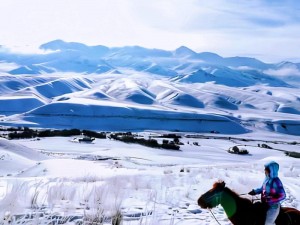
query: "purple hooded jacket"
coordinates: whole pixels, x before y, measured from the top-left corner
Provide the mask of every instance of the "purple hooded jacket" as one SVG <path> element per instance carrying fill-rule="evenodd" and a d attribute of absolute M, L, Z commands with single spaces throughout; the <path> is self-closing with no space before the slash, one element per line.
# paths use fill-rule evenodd
<path fill-rule="evenodd" d="M 279 165 L 279 164 L 273 161 L 269 163 L 265 164 L 265 168 L 268 168 L 270 171 L 270 175 L 266 177 L 262 185 L 263 186 L 259 188 L 254 190 L 256 194 L 261 194 L 261 198 L 262 202 L 266 202 L 270 207 L 274 204 L 279 203 L 285 199 L 286 198 L 286 194 L 281 181 L 278 177 Z"/>

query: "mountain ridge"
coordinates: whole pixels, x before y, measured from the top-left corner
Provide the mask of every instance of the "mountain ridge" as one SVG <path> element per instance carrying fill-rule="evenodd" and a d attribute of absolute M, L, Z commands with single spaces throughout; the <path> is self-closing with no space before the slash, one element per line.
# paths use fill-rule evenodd
<path fill-rule="evenodd" d="M 269 69 L 275 69 L 287 66 L 294 66 L 300 71 L 300 63 L 287 62 L 273 63 L 266 63 L 260 60 L 254 58 L 237 56 L 233 57 L 223 57 L 215 53 L 209 52 L 195 52 L 184 45 L 172 51 L 157 49 L 151 49 L 138 46 L 113 47 L 111 48 L 101 45 L 90 46 L 76 42 L 67 42 L 58 39 L 41 45 L 40 49 L 51 52 L 44 54 L 20 54 L 9 52 L 0 52 L 0 61 L 11 63 L 16 63 L 19 67 L 7 72 L 11 74 L 32 74 L 51 73 L 59 71 L 69 72 L 104 73 L 118 66 L 128 65 L 132 64 L 133 69 L 146 62 L 150 65 L 155 64 L 159 67 L 164 67 L 165 71 L 172 71 L 171 75 L 177 74 L 174 63 L 178 65 L 181 59 L 191 64 L 196 63 L 192 60 L 196 60 L 198 64 L 207 65 L 220 65 L 228 67 L 243 68 L 251 68 L 262 72 Z M 100 63 L 105 66 L 105 69 L 100 69 L 96 66 Z M 63 63 L 69 65 L 67 70 L 61 68 Z M 152 70 L 151 73 L 156 72 Z M 169 65 L 165 62 L 168 61 Z"/>
<path fill-rule="evenodd" d="M 40 45 L 42 49 L 47 50 L 46 54 L 20 54 L 8 52 L 0 52 L 0 105 L 0 124 L 7 126 L 26 126 L 60 128 L 68 127 L 105 130 L 117 130 L 126 131 L 130 130 L 157 129 L 177 131 L 204 132 L 215 132 L 235 134 L 249 132 L 260 129 L 296 135 L 300 135 L 300 125 L 299 120 L 300 106 L 300 71 L 298 63 L 286 62 L 268 64 L 254 58 L 246 57 L 223 57 L 217 54 L 209 52 L 198 53 L 184 46 L 178 48 L 172 51 L 157 49 L 149 49 L 138 46 L 130 46 L 110 48 L 101 45 L 89 46 L 80 43 L 57 40 Z"/>

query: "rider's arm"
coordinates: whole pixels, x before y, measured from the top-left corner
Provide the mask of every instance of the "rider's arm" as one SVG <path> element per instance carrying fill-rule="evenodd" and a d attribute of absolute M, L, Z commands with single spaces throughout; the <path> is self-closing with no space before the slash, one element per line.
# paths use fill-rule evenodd
<path fill-rule="evenodd" d="M 262 185 L 260 188 L 254 189 L 255 193 L 257 194 L 261 194 L 263 189 Z"/>

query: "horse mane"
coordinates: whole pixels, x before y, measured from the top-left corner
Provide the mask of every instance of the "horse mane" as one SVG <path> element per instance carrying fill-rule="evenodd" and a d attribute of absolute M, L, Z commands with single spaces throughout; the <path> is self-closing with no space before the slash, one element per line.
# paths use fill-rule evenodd
<path fill-rule="evenodd" d="M 240 194 L 239 194 L 227 187 L 226 188 L 225 186 L 224 191 L 231 194 L 232 197 L 233 195 L 234 199 L 239 199 L 245 202 L 247 202 L 251 204 L 254 204 L 247 198 L 241 197 Z"/>

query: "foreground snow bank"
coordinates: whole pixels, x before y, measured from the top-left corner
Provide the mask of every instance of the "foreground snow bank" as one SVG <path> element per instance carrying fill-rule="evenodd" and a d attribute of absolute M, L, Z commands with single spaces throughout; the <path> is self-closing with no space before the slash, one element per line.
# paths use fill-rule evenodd
<path fill-rule="evenodd" d="M 251 133 L 239 136 L 222 137 L 218 135 L 210 136 L 183 136 L 180 140 L 183 144 L 180 151 L 170 151 L 150 148 L 134 144 L 129 144 L 107 139 L 96 139 L 94 144 L 83 144 L 71 142 L 69 138 L 54 137 L 41 139 L 40 141 L 24 140 L 2 141 L 2 150 L 13 152 L 20 156 L 17 150 L 23 146 L 24 157 L 29 153 L 34 156 L 39 151 L 52 157 L 47 159 L 34 158 L 40 161 L 31 165 L 22 165 L 24 161 L 13 157 L 11 164 L 22 166 L 27 169 L 10 176 L 2 177 L 0 181 L 0 222 L 7 217 L 24 224 L 48 224 L 52 219 L 54 224 L 64 223 L 69 224 L 77 224 L 84 221 L 94 222 L 102 220 L 102 224 L 112 224 L 112 220 L 121 214 L 124 225 L 144 224 L 142 225 L 203 224 L 207 225 L 216 223 L 208 210 L 200 209 L 197 205 L 197 198 L 212 187 L 213 183 L 220 179 L 225 181 L 228 187 L 240 194 L 248 193 L 252 189 L 260 186 L 264 178 L 263 168 L 265 163 L 275 159 L 280 165 L 280 175 L 287 193 L 287 198 L 282 205 L 300 209 L 300 168 L 299 159 L 288 157 L 282 151 L 288 149 L 300 152 L 300 146 L 288 144 L 294 140 L 295 136 L 281 135 L 269 137 L 270 133 L 260 133 L 253 137 Z M 251 154 L 243 156 L 228 153 L 227 149 L 234 145 L 241 145 L 248 149 Z M 224 225 L 230 224 L 222 208 L 218 207 L 212 211 L 220 223 Z M 262 143 L 261 139 L 265 140 L 273 149 L 260 148 L 257 143 Z M 3 164 L 0 160 L 1 166 L 8 172 L 14 169 L 8 164 Z M 155 137 L 155 133 L 139 133 L 139 135 Z"/>

